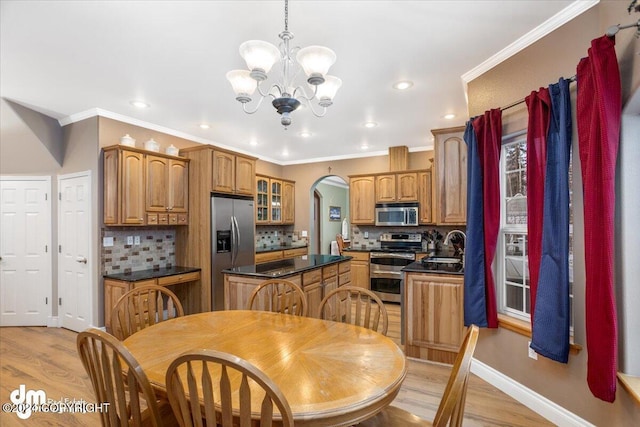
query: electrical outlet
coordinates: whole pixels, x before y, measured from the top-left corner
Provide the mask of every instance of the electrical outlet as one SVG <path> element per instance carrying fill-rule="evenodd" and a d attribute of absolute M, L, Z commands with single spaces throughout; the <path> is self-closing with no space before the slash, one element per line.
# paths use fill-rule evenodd
<path fill-rule="evenodd" d="M 127 243 L 125 244 L 129 245 L 133 245 L 133 236 L 127 236 Z"/>
<path fill-rule="evenodd" d="M 114 238 L 112 237 L 104 237 L 103 240 L 103 247 L 112 247 L 114 244 Z"/>
<path fill-rule="evenodd" d="M 140 236 L 135 236 L 134 239 L 134 245 L 140 245 Z"/>
<path fill-rule="evenodd" d="M 533 359 L 536 360 L 538 359 L 537 354 L 530 346 L 531 342 L 529 340 L 527 345 L 528 351 L 528 356 Z"/>
<path fill-rule="evenodd" d="M 306 237 L 308 236 L 307 231 L 308 230 L 302 230 L 301 233 L 301 237 Z"/>
<path fill-rule="evenodd" d="M 367 239 L 369 238 L 369 234 L 368 231 L 365 231 L 364 234 L 364 238 Z"/>

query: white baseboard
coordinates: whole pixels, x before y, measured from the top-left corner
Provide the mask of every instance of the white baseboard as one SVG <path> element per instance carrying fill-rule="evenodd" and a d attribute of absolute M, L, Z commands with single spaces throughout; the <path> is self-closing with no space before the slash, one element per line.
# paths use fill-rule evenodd
<path fill-rule="evenodd" d="M 471 372 L 497 388 L 535 412 L 557 425 L 563 427 L 595 427 L 595 426 L 543 396 L 519 383 L 484 363 L 474 358 L 471 367 Z"/>
<path fill-rule="evenodd" d="M 60 320 L 58 316 L 48 316 L 47 321 L 47 327 L 60 327 Z"/>

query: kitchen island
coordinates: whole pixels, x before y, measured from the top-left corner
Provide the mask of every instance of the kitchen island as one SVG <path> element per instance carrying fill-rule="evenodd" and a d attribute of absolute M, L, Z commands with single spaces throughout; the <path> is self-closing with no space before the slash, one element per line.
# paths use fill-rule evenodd
<path fill-rule="evenodd" d="M 324 295 L 332 290 L 350 283 L 351 257 L 347 256 L 325 255 L 305 255 L 288 259 L 260 264 L 241 266 L 229 269 L 223 270 L 224 280 L 224 293 L 225 297 L 224 306 L 225 310 L 246 309 L 249 298 L 253 290 L 263 281 L 278 278 L 290 281 L 301 287 L 307 298 L 309 317 L 318 317 L 318 311 L 319 305 Z"/>

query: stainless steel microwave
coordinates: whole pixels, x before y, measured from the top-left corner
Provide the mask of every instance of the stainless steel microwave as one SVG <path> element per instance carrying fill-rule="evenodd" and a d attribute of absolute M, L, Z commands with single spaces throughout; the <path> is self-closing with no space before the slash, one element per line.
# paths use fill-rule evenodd
<path fill-rule="evenodd" d="M 376 204 L 375 209 L 375 226 L 418 226 L 418 216 L 419 204 L 417 203 L 385 203 L 383 204 Z"/>

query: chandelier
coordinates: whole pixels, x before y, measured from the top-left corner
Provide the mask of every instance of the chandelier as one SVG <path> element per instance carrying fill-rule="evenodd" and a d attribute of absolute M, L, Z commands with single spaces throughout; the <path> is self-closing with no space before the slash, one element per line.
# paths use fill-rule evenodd
<path fill-rule="evenodd" d="M 284 31 L 279 34 L 281 41 L 278 47 L 268 42 L 257 40 L 250 40 L 240 44 L 239 51 L 249 70 L 230 70 L 226 75 L 236 95 L 236 100 L 242 103 L 244 113 L 253 114 L 258 110 L 263 100 L 268 96 L 273 98 L 272 104 L 281 116 L 281 124 L 286 128 L 292 123 L 290 113 L 300 107 L 304 101 L 315 116 L 320 117 L 325 115 L 328 107 L 332 105 L 336 93 L 342 83 L 339 78 L 327 74 L 329 68 L 335 63 L 336 55 L 331 49 L 322 46 L 290 47 L 290 41 L 295 37 L 288 30 L 288 0 L 285 0 L 285 10 Z M 257 88 L 260 98 L 252 110 L 247 106 Z M 304 85 L 298 77 L 301 69 L 305 72 L 308 85 Z M 276 62 L 279 62 L 279 75 L 269 74 Z M 321 111 L 316 111 L 312 103 L 315 99 L 320 107 Z M 274 81 L 269 88 L 265 88 L 268 78 Z"/>

